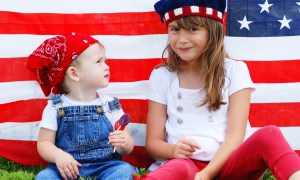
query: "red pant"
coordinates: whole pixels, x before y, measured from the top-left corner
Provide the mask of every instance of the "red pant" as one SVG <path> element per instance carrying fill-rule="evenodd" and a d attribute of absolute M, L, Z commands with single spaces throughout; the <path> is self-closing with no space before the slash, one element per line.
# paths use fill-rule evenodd
<path fill-rule="evenodd" d="M 271 170 L 274 176 L 279 180 L 286 180 L 295 172 L 300 169 L 300 158 L 292 149 L 285 139 L 278 127 L 274 126 L 267 126 L 260 129 L 251 136 L 230 156 L 218 177 L 218 180 L 232 180 L 241 179 L 245 180 L 250 179 L 250 180 L 259 179 L 268 167 Z M 208 163 L 200 161 L 188 159 L 187 160 L 181 159 L 173 159 L 168 161 L 157 169 L 142 177 L 141 179 L 152 179 L 161 180 L 166 179 L 179 180 L 186 179 L 184 180 L 194 179 L 196 173 L 205 168 Z"/>

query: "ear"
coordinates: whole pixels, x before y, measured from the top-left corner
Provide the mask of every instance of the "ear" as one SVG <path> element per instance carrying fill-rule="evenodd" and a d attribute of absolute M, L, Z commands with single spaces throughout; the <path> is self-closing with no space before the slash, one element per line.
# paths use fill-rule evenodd
<path fill-rule="evenodd" d="M 79 81 L 79 77 L 77 71 L 78 70 L 74 67 L 72 66 L 68 68 L 67 69 L 65 73 L 66 73 L 66 77 L 67 75 L 71 80 L 78 81 Z"/>

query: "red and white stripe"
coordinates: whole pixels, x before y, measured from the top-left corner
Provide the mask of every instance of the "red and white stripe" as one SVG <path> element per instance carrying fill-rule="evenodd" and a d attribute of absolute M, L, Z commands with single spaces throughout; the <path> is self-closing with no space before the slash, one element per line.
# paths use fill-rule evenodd
<path fill-rule="evenodd" d="M 38 124 L 41 119 L 41 115 L 47 101 L 31 73 L 26 68 L 27 57 L 37 46 L 47 38 L 71 31 L 75 31 L 87 33 L 100 40 L 106 47 L 106 53 L 111 70 L 111 82 L 109 87 L 100 91 L 111 96 L 116 96 L 120 98 L 125 112 L 130 114 L 132 122 L 129 126 L 136 143 L 133 155 L 123 157 L 131 163 L 140 167 L 145 167 L 152 162 L 146 154 L 144 146 L 145 137 L 147 106 L 146 96 L 148 84 L 148 77 L 153 67 L 160 62 L 161 54 L 167 42 L 166 28 L 160 21 L 159 17 L 154 11 L 153 6 L 156 0 L 149 0 L 145 1 L 135 0 L 101 0 L 97 1 L 69 0 L 56 1 L 46 0 L 39 1 L 33 0 L 22 1 L 18 0 L 11 0 L 1 4 L 0 9 L 0 108 L 0 156 L 5 157 L 24 164 L 36 164 L 45 163 L 38 155 L 36 149 L 36 142 L 38 131 Z M 300 36 L 279 38 L 248 38 L 226 37 L 225 41 L 230 57 L 237 59 L 244 60 L 248 66 L 252 78 L 257 87 L 251 99 L 251 108 L 249 118 L 254 131 L 260 127 L 271 124 L 278 125 L 293 148 L 299 153 L 300 147 L 300 76 L 299 72 L 300 64 L 300 52 L 297 48 Z"/>

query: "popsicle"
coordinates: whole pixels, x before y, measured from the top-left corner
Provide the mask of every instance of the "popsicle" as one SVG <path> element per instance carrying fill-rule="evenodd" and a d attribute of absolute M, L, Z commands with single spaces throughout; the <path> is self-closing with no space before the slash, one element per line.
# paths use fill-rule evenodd
<path fill-rule="evenodd" d="M 126 125 L 130 122 L 130 116 L 127 114 L 123 114 L 125 115 L 122 115 L 120 119 L 115 123 L 114 129 L 116 129 L 116 131 L 121 130 L 121 131 L 125 129 Z M 115 146 L 114 149 L 114 153 L 116 149 L 116 148 Z"/>
<path fill-rule="evenodd" d="M 130 116 L 127 114 L 123 114 L 125 115 L 122 115 L 120 119 L 115 123 L 114 129 L 116 129 L 116 131 L 121 130 L 123 130 L 125 127 L 130 121 Z"/>

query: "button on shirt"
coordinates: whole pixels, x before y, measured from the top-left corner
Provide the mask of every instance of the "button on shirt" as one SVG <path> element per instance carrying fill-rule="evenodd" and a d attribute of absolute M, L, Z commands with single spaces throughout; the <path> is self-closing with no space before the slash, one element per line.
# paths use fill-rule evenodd
<path fill-rule="evenodd" d="M 228 104 L 222 105 L 220 109 L 216 111 L 209 112 L 206 105 L 200 107 L 198 106 L 205 96 L 205 93 L 203 89 L 185 89 L 179 87 L 179 81 L 176 72 L 169 72 L 165 67 L 161 67 L 154 70 L 151 74 L 149 82 L 149 92 L 147 98 L 156 102 L 167 105 L 167 112 L 168 118 L 166 122 L 167 142 L 173 144 L 175 144 L 179 139 L 186 138 L 195 140 L 201 148 L 192 154 L 194 155 L 190 158 L 205 161 L 209 161 L 213 156 L 224 140 L 226 135 Z M 254 88 L 254 85 L 251 79 L 246 65 L 244 62 L 225 59 L 225 68 L 226 76 L 224 85 L 222 90 L 223 94 L 223 101 L 228 102 L 230 95 L 237 91 L 246 88 Z"/>

